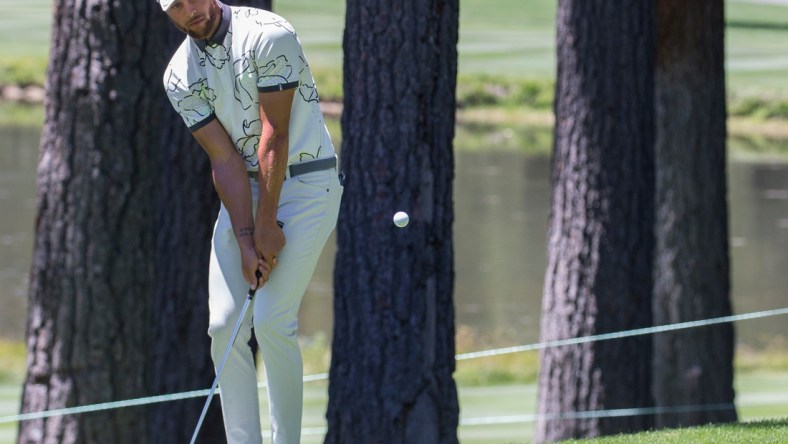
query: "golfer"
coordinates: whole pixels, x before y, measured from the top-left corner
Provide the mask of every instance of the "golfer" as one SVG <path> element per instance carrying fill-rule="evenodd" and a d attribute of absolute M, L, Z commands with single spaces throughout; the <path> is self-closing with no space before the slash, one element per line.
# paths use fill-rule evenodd
<path fill-rule="evenodd" d="M 213 233 L 209 272 L 209 334 L 212 339 L 211 353 L 215 366 L 219 364 L 250 287 L 259 289 L 219 380 L 222 408 L 228 443 L 262 443 L 255 364 L 248 345 L 253 325 L 266 369 L 272 438 L 274 444 L 299 443 L 302 411 L 302 359 L 296 335 L 298 309 L 321 252 L 336 223 L 342 191 L 337 172 L 337 158 L 320 110 L 315 83 L 293 27 L 284 18 L 260 9 L 227 6 L 216 0 L 157 0 L 174 25 L 188 35 L 164 71 L 164 86 L 171 102 L 211 161 L 214 185 L 222 202 Z"/>

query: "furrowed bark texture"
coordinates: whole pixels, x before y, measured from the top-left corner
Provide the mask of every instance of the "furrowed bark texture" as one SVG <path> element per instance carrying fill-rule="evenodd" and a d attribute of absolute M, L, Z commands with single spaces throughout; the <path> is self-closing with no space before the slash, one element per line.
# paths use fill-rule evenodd
<path fill-rule="evenodd" d="M 31 275 L 30 313 L 28 325 L 29 367 L 22 403 L 22 411 L 36 411 L 209 387 L 215 373 L 208 353 L 206 272 L 211 230 L 218 202 L 213 191 L 208 160 L 167 102 L 160 78 L 166 62 L 184 36 L 176 32 L 156 3 L 147 4 L 69 1 L 56 5 L 39 176 L 39 217 L 36 230 L 36 249 Z M 204 401 L 197 399 L 135 408 L 25 422 L 20 426 L 19 442 L 185 442 L 190 437 Z M 201 429 L 201 442 L 217 442 L 225 437 L 217 401 Z M 271 1 L 247 0 L 237 4 L 270 8 Z"/>
<path fill-rule="evenodd" d="M 558 71 L 555 109 L 556 119 L 552 174 L 552 190 L 548 242 L 548 259 L 542 313 L 541 336 L 547 341 L 647 327 L 651 325 L 654 177 L 654 96 L 653 67 L 654 49 L 653 2 L 565 0 L 559 2 L 557 20 Z M 651 337 L 645 336 L 545 349 L 541 354 L 538 413 L 547 417 L 537 422 L 536 443 L 646 429 L 652 424 L 648 416 L 585 419 L 552 417 L 564 413 L 651 406 Z"/>
<path fill-rule="evenodd" d="M 348 179 L 338 225 L 338 249 L 335 273 L 335 318 L 330 376 L 327 443 L 457 443 L 458 403 L 454 379 L 454 347 L 452 201 L 454 120 L 459 6 L 457 0 L 412 0 L 393 2 L 381 0 L 348 1 L 346 10 L 342 163 Z M 391 216 L 400 209 L 410 213 L 411 223 L 405 228 L 394 227 Z"/>
<path fill-rule="evenodd" d="M 161 170 L 158 186 L 156 221 L 158 227 L 156 249 L 157 261 L 153 324 L 155 328 L 152 367 L 152 387 L 155 394 L 166 394 L 209 388 L 215 376 L 214 368 L 210 355 L 210 339 L 207 334 L 208 326 L 208 307 L 207 274 L 213 225 L 218 209 L 218 200 L 212 184 L 210 162 L 167 99 L 162 85 L 159 81 L 155 86 L 164 111 L 161 122 L 162 132 L 159 156 Z M 182 401 L 152 405 L 149 410 L 149 428 L 148 443 L 170 443 L 189 442 L 206 399 L 200 397 Z M 222 442 L 225 438 L 219 398 L 215 397 L 201 429 L 198 442 Z M 164 56 L 161 66 L 162 73 L 169 57 L 185 37 L 170 24 L 163 26 L 162 41 L 167 42 L 162 49 Z"/>
<path fill-rule="evenodd" d="M 726 120 L 724 64 L 724 5 L 722 0 L 658 0 L 656 77 L 657 105 L 657 208 L 654 297 L 654 322 L 659 325 L 727 316 L 731 314 L 728 245 L 728 228 L 726 172 Z M 734 328 L 732 323 L 656 335 L 654 339 L 654 394 L 658 406 L 710 405 L 708 409 L 679 414 L 657 415 L 657 427 L 675 427 L 736 420 L 733 383 Z"/>
<path fill-rule="evenodd" d="M 38 212 L 35 230 L 35 249 L 31 271 L 27 340 L 28 370 L 23 389 L 22 412 L 33 412 L 148 396 L 153 284 L 154 206 L 158 136 L 155 130 L 161 117 L 160 92 L 150 88 L 162 68 L 150 54 L 159 52 L 158 42 L 140 30 L 161 22 L 161 11 L 155 2 L 125 2 L 66 0 L 55 3 L 44 125 L 41 139 L 38 178 Z M 137 443 L 146 433 L 145 408 L 136 407 L 26 421 L 21 422 L 18 443 Z"/>

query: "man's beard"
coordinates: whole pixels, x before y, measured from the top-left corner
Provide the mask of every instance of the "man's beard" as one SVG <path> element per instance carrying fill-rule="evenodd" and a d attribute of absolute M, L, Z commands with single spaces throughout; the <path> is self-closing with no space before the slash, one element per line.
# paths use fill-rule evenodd
<path fill-rule="evenodd" d="M 206 34 L 210 33 L 214 28 L 216 21 L 220 19 L 220 14 L 221 10 L 218 6 L 218 4 L 214 2 L 211 7 L 206 18 L 205 23 L 202 24 L 202 28 Z M 182 28 L 176 25 L 180 31 L 185 33 L 194 39 L 205 40 L 209 39 L 212 35 L 199 34 L 196 32 L 187 28 Z"/>

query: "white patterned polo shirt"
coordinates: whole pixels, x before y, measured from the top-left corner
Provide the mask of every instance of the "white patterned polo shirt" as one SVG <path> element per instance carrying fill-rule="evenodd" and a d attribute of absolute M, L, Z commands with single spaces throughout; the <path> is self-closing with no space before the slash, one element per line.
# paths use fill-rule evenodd
<path fill-rule="evenodd" d="M 164 74 L 164 85 L 171 103 L 192 132 L 216 119 L 223 125 L 244 160 L 248 171 L 258 170 L 257 150 L 262 128 L 259 111 L 258 92 L 276 91 L 297 88 L 292 106 L 289 131 L 289 164 L 336 155 L 319 106 L 318 94 L 313 77 L 294 29 L 284 18 L 265 10 L 221 4 L 222 21 L 214 37 L 208 42 L 187 37 L 173 56 Z"/>

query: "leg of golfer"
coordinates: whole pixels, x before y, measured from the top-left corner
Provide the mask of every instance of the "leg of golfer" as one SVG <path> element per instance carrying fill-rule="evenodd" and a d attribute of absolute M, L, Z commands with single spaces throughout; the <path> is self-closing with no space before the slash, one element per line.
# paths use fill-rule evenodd
<path fill-rule="evenodd" d="M 253 318 L 256 335 L 265 366 L 271 420 L 272 440 L 273 444 L 298 444 L 300 440 L 303 394 L 303 374 L 301 354 L 296 335 L 298 323 L 297 316 L 302 297 L 310 281 L 324 245 L 336 223 L 342 191 L 335 168 L 311 173 L 287 179 L 281 190 L 277 219 L 283 222 L 286 244 L 278 257 L 278 264 L 255 298 Z M 230 444 L 260 442 L 259 412 L 257 402 L 256 380 L 250 380 L 250 372 L 254 378 L 254 365 L 248 347 L 248 327 L 244 326 L 244 338 L 240 333 L 219 382 L 224 418 Z M 222 246 L 227 252 L 212 254 L 210 284 L 211 335 L 213 339 L 212 353 L 215 365 L 219 363 L 241 308 L 247 284 L 240 273 L 240 260 L 228 218 L 225 213 L 227 232 L 234 242 Z M 253 201 L 257 201 L 257 184 L 253 188 Z M 220 248 L 215 236 L 214 251 Z"/>
<path fill-rule="evenodd" d="M 222 204 L 214 229 L 209 267 L 209 335 L 212 339 L 211 352 L 214 365 L 217 370 L 245 301 L 249 285 L 244 279 L 241 270 L 241 260 L 237 243 L 226 208 Z M 247 311 L 237 337 L 232 346 L 219 381 L 220 397 L 228 444 L 261 444 L 261 432 L 256 372 L 253 357 L 248 342 L 251 336 L 252 318 L 252 309 Z"/>

